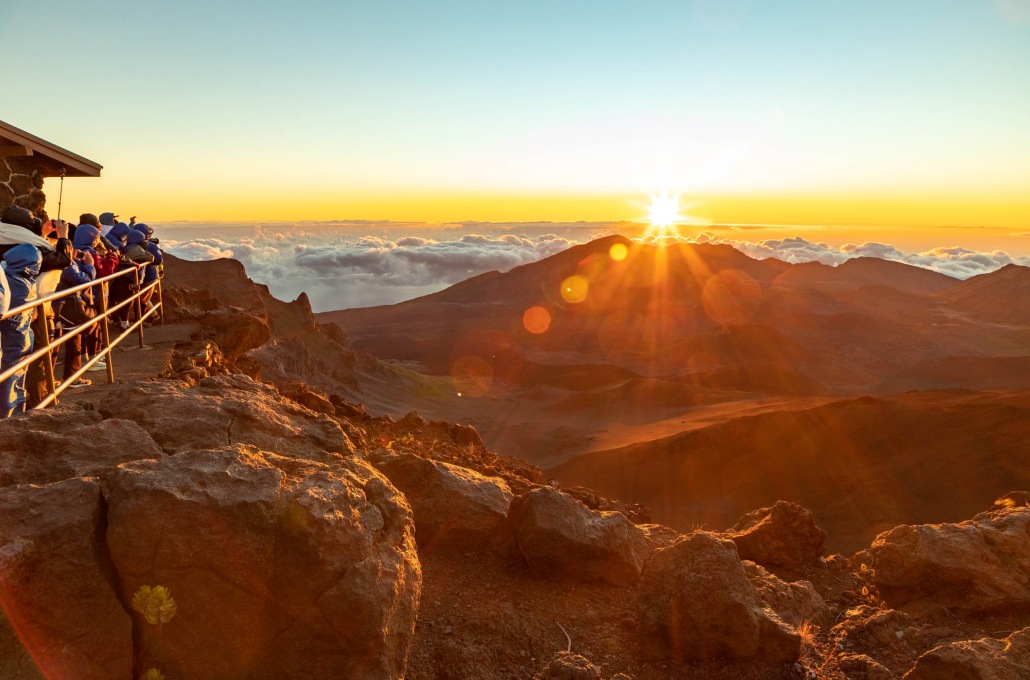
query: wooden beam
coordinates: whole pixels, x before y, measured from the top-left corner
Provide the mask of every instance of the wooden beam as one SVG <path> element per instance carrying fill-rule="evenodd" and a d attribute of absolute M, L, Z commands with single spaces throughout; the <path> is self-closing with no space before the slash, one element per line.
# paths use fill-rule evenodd
<path fill-rule="evenodd" d="M 0 157 L 27 157 L 33 155 L 33 150 L 27 146 L 21 145 L 0 145 Z"/>

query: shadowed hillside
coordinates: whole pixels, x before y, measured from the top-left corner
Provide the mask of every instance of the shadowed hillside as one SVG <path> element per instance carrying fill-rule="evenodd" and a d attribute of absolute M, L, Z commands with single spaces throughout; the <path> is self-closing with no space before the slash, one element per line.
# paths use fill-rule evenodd
<path fill-rule="evenodd" d="M 853 551 L 868 543 L 876 534 L 901 522 L 950 522 L 975 510 L 1003 492 L 998 489 L 1029 487 L 1030 479 L 1030 393 L 984 393 L 949 391 L 839 401 L 812 409 L 736 418 L 707 428 L 613 450 L 585 454 L 551 469 L 548 473 L 567 484 L 587 486 L 608 495 L 645 504 L 653 510 L 656 520 L 684 531 L 699 524 L 719 531 L 733 524 L 747 506 L 788 499 L 811 509 L 830 533 L 831 550 Z"/>

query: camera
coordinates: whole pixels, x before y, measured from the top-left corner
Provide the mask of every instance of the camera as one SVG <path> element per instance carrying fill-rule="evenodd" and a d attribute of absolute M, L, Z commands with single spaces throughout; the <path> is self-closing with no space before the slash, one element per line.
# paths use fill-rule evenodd
<path fill-rule="evenodd" d="M 160 243 L 160 242 L 159 238 L 152 237 L 148 240 L 156 245 Z"/>

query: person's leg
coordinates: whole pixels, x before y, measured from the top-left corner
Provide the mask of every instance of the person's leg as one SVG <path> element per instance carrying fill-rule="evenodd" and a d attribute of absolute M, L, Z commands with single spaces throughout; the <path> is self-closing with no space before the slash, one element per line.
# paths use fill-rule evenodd
<path fill-rule="evenodd" d="M 70 376 L 80 369 L 82 364 L 81 358 L 82 354 L 82 333 L 69 340 L 65 343 L 63 380 L 68 380 Z"/>

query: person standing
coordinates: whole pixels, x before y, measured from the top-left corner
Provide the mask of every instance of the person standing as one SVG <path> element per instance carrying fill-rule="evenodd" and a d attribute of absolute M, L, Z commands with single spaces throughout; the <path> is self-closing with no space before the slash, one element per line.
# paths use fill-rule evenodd
<path fill-rule="evenodd" d="M 2 255 L 11 295 L 10 302 L 11 308 L 15 308 L 35 299 L 35 277 L 39 274 L 42 258 L 38 248 L 29 244 L 19 244 Z M 0 320 L 0 371 L 5 371 L 14 366 L 32 351 L 33 343 L 32 321 L 34 312 L 28 311 Z M 24 411 L 26 399 L 25 382 L 26 369 L 22 368 L 0 384 L 0 416 L 5 418 Z"/>

